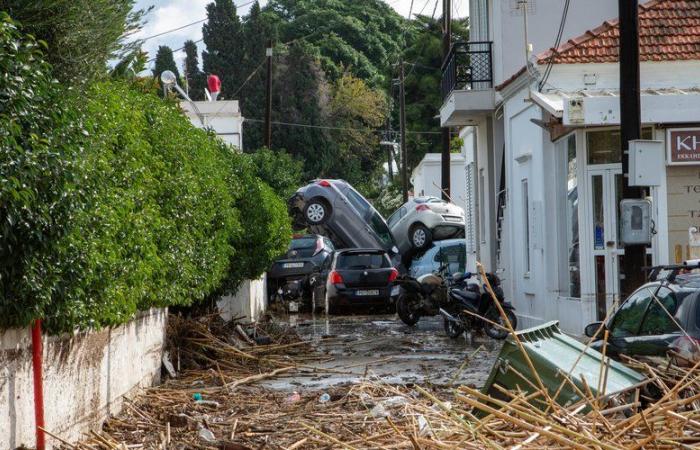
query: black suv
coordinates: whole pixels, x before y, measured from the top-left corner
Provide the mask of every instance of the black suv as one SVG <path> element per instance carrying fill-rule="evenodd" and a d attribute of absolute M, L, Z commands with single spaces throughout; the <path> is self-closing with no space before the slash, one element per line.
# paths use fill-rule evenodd
<path fill-rule="evenodd" d="M 685 359 L 692 359 L 700 357 L 700 272 L 700 263 L 693 263 L 693 265 L 661 266 L 653 268 L 650 278 L 652 281 L 644 285 L 627 298 L 605 324 L 609 334 L 606 352 L 612 356 L 624 354 L 631 356 L 666 356 L 670 349 L 675 355 Z M 596 322 L 585 327 L 585 334 L 592 338 L 602 323 Z M 598 332 L 597 341 L 591 345 L 597 350 L 601 351 L 603 332 Z"/>

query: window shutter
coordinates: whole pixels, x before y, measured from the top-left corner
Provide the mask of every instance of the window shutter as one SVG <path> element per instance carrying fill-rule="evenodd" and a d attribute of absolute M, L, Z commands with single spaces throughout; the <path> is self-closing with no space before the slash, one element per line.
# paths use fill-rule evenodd
<path fill-rule="evenodd" d="M 465 232 L 467 253 L 476 253 L 476 229 L 475 216 L 475 196 L 476 186 L 475 188 L 476 168 L 474 162 L 470 162 L 465 168 L 466 172 L 466 191 Z"/>

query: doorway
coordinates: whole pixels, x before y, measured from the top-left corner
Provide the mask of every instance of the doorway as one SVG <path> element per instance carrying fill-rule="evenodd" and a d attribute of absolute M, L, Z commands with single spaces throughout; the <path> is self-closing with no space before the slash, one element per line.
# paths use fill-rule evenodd
<path fill-rule="evenodd" d="M 591 213 L 589 223 L 593 246 L 592 250 L 594 266 L 593 273 L 597 320 L 603 320 L 610 308 L 619 303 L 621 295 L 621 282 L 625 277 L 620 271 L 624 254 L 624 248 L 621 244 L 618 236 L 619 210 L 618 206 L 622 196 L 623 179 L 620 164 L 603 165 L 589 166 L 588 173 L 588 179 L 590 206 Z"/>

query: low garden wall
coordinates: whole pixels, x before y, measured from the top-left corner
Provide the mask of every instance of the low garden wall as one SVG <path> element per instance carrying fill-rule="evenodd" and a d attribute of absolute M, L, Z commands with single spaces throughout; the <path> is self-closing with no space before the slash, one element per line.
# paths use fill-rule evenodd
<path fill-rule="evenodd" d="M 138 389 L 159 382 L 162 353 L 164 345 L 167 320 L 167 309 L 153 309 L 138 314 L 136 318 L 122 325 L 106 328 L 100 331 L 44 337 L 44 396 L 46 429 L 67 440 L 76 440 L 92 427 L 97 427 L 108 415 L 121 409 L 124 396 L 135 394 Z M 35 446 L 35 431 L 31 334 L 29 328 L 0 331 L 0 449 L 12 449 L 22 446 L 31 447 Z M 47 449 L 60 443 L 47 436 Z"/>

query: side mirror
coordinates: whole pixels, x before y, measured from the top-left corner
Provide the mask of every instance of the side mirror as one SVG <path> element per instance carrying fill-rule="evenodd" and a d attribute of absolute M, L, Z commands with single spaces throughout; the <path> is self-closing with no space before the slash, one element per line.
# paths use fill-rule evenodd
<path fill-rule="evenodd" d="M 605 327 L 603 326 L 605 325 L 601 322 L 595 322 L 586 326 L 584 330 L 584 334 L 588 337 L 592 338 L 596 333 L 601 326 Z"/>

